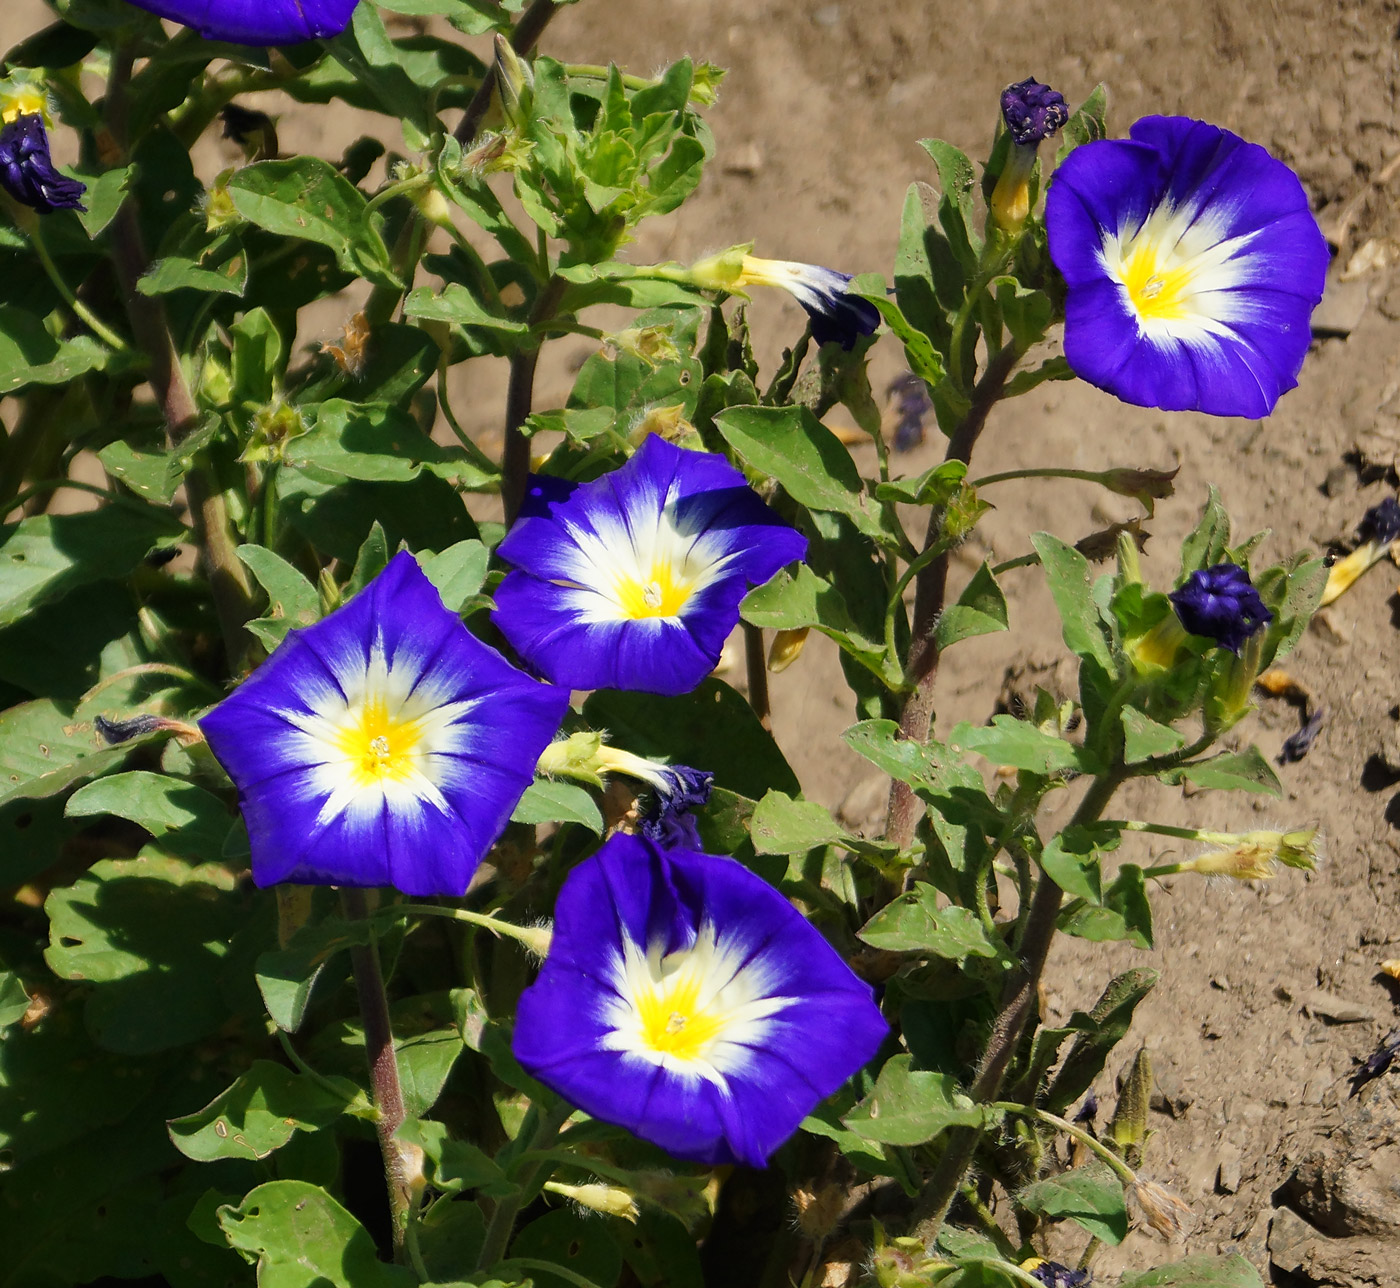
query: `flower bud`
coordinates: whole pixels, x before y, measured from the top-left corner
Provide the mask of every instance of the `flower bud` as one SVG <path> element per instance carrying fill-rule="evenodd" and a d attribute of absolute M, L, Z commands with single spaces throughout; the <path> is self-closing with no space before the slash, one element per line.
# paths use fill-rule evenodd
<path fill-rule="evenodd" d="M 260 410 L 252 417 L 250 438 L 239 458 L 242 462 L 279 462 L 283 459 L 287 445 L 293 440 L 307 433 L 309 429 L 297 407 L 286 403 L 278 403 Z"/>
<path fill-rule="evenodd" d="M 1147 1223 L 1157 1232 L 1167 1238 L 1173 1238 L 1181 1233 L 1192 1214 L 1188 1205 L 1161 1186 L 1149 1181 L 1139 1180 L 1127 1188 L 1128 1197 L 1136 1203 Z"/>
<path fill-rule="evenodd" d="M 1128 1075 L 1121 1088 L 1117 1106 L 1109 1127 L 1109 1134 L 1129 1166 L 1138 1166 L 1148 1133 L 1148 1116 L 1153 1082 L 1150 1056 L 1145 1047 L 1139 1050 Z"/>
<path fill-rule="evenodd" d="M 498 33 L 495 37 L 495 98 L 510 128 L 519 130 L 529 123 L 533 104 L 533 76 L 530 68 L 518 55 L 508 40 Z"/>
<path fill-rule="evenodd" d="M 1208 638 L 1238 656 L 1245 642 L 1273 619 L 1273 614 L 1265 607 L 1246 570 L 1232 563 L 1223 562 L 1210 568 L 1192 571 L 1182 586 L 1168 595 L 1184 628 L 1192 634 Z"/>
<path fill-rule="evenodd" d="M 626 353 L 654 366 L 679 360 L 680 354 L 674 340 L 674 328 L 669 325 L 655 325 L 639 328 L 628 328 L 606 336 L 606 343 L 619 352 Z"/>
<path fill-rule="evenodd" d="M 704 61 L 694 64 L 689 101 L 701 107 L 712 106 L 717 100 L 720 86 L 727 73 L 726 69 Z"/>
<path fill-rule="evenodd" d="M 600 754 L 603 743 L 602 734 L 590 731 L 581 731 L 549 744 L 540 755 L 536 768 L 538 774 L 551 777 L 562 776 L 584 781 L 596 786 L 602 786 L 605 767 Z"/>
<path fill-rule="evenodd" d="M 1062 95 L 1031 78 L 1006 87 L 1001 96 L 1002 117 L 1011 140 L 1005 163 L 993 190 L 989 205 L 993 223 L 1006 234 L 1013 236 L 1020 232 L 1030 213 L 1030 182 L 1036 161 L 1038 146 L 1046 138 L 1053 136 L 1069 119 L 1068 107 Z"/>
<path fill-rule="evenodd" d="M 632 1193 L 620 1187 L 601 1183 L 574 1185 L 553 1181 L 545 1182 L 543 1189 L 569 1199 L 583 1207 L 635 1223 L 638 1219 L 639 1211 L 636 1199 Z"/>
<path fill-rule="evenodd" d="M 775 674 L 781 672 L 794 663 L 801 654 L 810 631 L 811 627 L 801 627 L 776 631 L 768 656 L 768 670 Z"/>

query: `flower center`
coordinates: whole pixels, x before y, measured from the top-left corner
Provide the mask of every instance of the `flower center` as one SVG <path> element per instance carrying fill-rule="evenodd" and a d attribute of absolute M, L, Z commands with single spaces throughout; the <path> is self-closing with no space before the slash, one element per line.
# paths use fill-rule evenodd
<path fill-rule="evenodd" d="M 616 588 L 617 599 L 623 616 L 632 620 L 677 616 L 691 596 L 694 588 L 693 581 L 683 575 L 676 576 L 669 561 L 652 563 L 645 578 L 624 575 L 619 577 Z"/>
<path fill-rule="evenodd" d="M 423 734 L 420 719 L 404 719 L 401 710 L 391 713 L 384 696 L 367 695 L 347 716 L 335 733 L 336 748 L 344 757 L 354 786 L 359 789 L 391 782 L 400 783 L 409 781 L 417 771 L 416 761 L 422 750 Z"/>
<path fill-rule="evenodd" d="M 658 1055 L 668 1055 L 687 1061 L 702 1060 L 713 1043 L 727 1029 L 731 1016 L 712 998 L 708 1004 L 701 997 L 701 977 L 682 960 L 679 969 L 658 979 L 653 977 L 640 981 L 634 999 L 643 1047 Z M 668 958 L 662 968 L 675 964 Z M 683 958 L 688 954 L 673 954 Z"/>
<path fill-rule="evenodd" d="M 1125 246 L 1120 270 L 1123 283 L 1139 316 L 1145 319 L 1170 321 L 1181 320 L 1190 314 L 1190 298 L 1195 292 L 1196 266 L 1172 250 L 1164 251 L 1159 241 L 1145 230 Z"/>

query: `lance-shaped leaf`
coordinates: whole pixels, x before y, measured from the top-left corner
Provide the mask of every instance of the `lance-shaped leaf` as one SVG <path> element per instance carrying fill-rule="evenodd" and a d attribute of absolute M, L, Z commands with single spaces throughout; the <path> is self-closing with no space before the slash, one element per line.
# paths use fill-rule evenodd
<path fill-rule="evenodd" d="M 1202 1254 L 1138 1274 L 1131 1274 L 1119 1281 L 1119 1288 L 1265 1288 L 1257 1270 L 1239 1254 L 1220 1255 Z"/>

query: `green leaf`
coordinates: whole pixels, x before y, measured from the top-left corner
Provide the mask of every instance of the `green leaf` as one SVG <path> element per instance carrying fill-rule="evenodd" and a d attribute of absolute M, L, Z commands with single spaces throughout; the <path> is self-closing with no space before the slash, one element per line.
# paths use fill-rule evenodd
<path fill-rule="evenodd" d="M 1031 724 L 1006 714 L 994 715 L 991 727 L 960 723 L 949 733 L 948 746 L 954 752 L 976 752 L 996 765 L 1009 765 L 1016 769 L 1046 776 L 1076 771 L 1093 772 L 1092 762 L 1083 748 L 1043 731 Z"/>
<path fill-rule="evenodd" d="M 291 629 L 312 624 L 321 618 L 321 606 L 318 590 L 300 571 L 269 549 L 255 544 L 243 544 L 236 549 L 237 556 L 253 573 L 269 597 L 268 609 L 262 617 L 246 625 L 269 649 L 276 647 Z"/>
<path fill-rule="evenodd" d="M 429 287 L 418 287 L 410 293 L 404 304 L 405 315 L 429 321 L 448 322 L 465 326 L 478 327 L 508 335 L 522 336 L 529 333 L 531 325 L 526 321 L 489 313 L 470 290 L 458 283 L 449 283 L 438 292 Z"/>
<path fill-rule="evenodd" d="M 855 292 L 857 296 L 873 304 L 892 333 L 903 343 L 906 357 L 910 370 L 927 384 L 932 391 L 948 379 L 942 356 L 935 349 L 930 337 L 908 320 L 897 302 L 882 292 Z"/>
<path fill-rule="evenodd" d="M 1078 378 L 1063 356 L 1055 356 L 1044 361 L 1037 367 L 1017 372 L 1007 383 L 1002 398 L 1010 399 L 1027 393 L 1044 383 L 1052 381 L 1066 381 Z"/>
<path fill-rule="evenodd" d="M 1120 833 L 1091 826 L 1071 825 L 1049 839 L 1040 856 L 1041 867 L 1062 890 L 1096 905 L 1102 902 L 1100 854 L 1117 847 Z"/>
<path fill-rule="evenodd" d="M 23 1017 L 29 1008 L 31 999 L 22 982 L 17 975 L 10 971 L 0 971 L 0 1033 Z"/>
<path fill-rule="evenodd" d="M 1218 1255 L 1205 1254 L 1194 1256 L 1138 1274 L 1131 1274 L 1119 1281 L 1119 1288 L 1264 1288 L 1263 1283 L 1254 1267 L 1239 1254 Z"/>
<path fill-rule="evenodd" d="M 257 162 L 236 171 L 227 188 L 238 214 L 269 232 L 318 243 L 332 250 L 341 269 L 388 287 L 398 285 L 389 265 L 388 251 L 368 212 L 365 197 L 326 161 L 308 155 L 287 160 Z"/>
<path fill-rule="evenodd" d="M 105 772 L 129 756 L 134 744 L 104 747 L 90 726 L 73 726 L 74 711 L 43 698 L 0 711 L 0 800 L 0 805 L 56 795 L 81 779 Z"/>
<path fill-rule="evenodd" d="M 229 1087 L 199 1112 L 171 1120 L 167 1125 L 173 1143 L 186 1157 L 204 1162 L 228 1158 L 263 1159 L 287 1143 L 297 1131 L 316 1130 L 330 1125 L 346 1112 L 351 1102 L 359 1100 L 364 1111 L 370 1110 L 358 1087 L 347 1080 L 334 1080 L 341 1090 L 337 1092 L 279 1064 L 259 1059 Z"/>
<path fill-rule="evenodd" d="M 237 236 L 226 232 L 201 247 L 192 255 L 169 255 L 157 260 L 137 282 L 137 289 L 142 295 L 157 296 L 184 289 L 208 293 L 242 296 L 246 288 L 249 274 L 248 256 Z"/>
<path fill-rule="evenodd" d="M 278 1027 L 289 1033 L 300 1028 L 316 980 L 325 964 L 340 951 L 372 942 L 372 932 L 368 922 L 348 922 L 332 917 L 299 929 L 285 947 L 264 952 L 256 958 L 255 978 L 268 1013 Z"/>
<path fill-rule="evenodd" d="M 957 492 L 967 473 L 966 463 L 955 460 L 939 463 L 912 479 L 895 479 L 877 484 L 875 490 L 875 499 L 924 506 L 938 506 L 946 504 Z"/>
<path fill-rule="evenodd" d="M 755 852 L 759 854 L 802 854 L 821 846 L 842 841 L 847 835 L 831 816 L 827 809 L 816 802 L 796 799 L 781 791 L 769 791 L 758 803 L 752 815 L 750 831 Z"/>
<path fill-rule="evenodd" d="M 552 822 L 569 822 L 581 824 L 597 835 L 602 835 L 604 828 L 601 812 L 592 795 L 584 788 L 576 784 L 538 779 L 527 788 L 511 815 L 511 822 L 533 825 Z"/>
<path fill-rule="evenodd" d="M 87 189 L 82 198 L 87 211 L 78 211 L 77 215 L 90 239 L 96 240 L 115 216 L 125 198 L 135 176 L 135 165 L 127 165 L 107 170 L 73 167 L 71 173 L 85 183 Z M 50 62 L 39 65 L 52 66 L 68 66 L 68 62 Z"/>
<path fill-rule="evenodd" d="M 398 1138 L 422 1148 L 430 1165 L 427 1180 L 435 1187 L 446 1192 L 483 1189 L 489 1194 L 503 1194 L 513 1189 L 505 1173 L 499 1165 L 479 1148 L 467 1142 L 450 1139 L 446 1125 L 429 1119 L 408 1119 L 398 1133 Z"/>
<path fill-rule="evenodd" d="M 1080 1030 L 1042 1100 L 1046 1109 L 1058 1114 L 1079 1099 L 1099 1075 L 1112 1051 L 1127 1034 L 1136 1007 L 1155 985 L 1159 977 L 1157 972 L 1148 968 L 1135 968 L 1114 977 L 1089 1013 L 1075 1012 L 1070 1025 Z"/>
<path fill-rule="evenodd" d="M 168 853 L 196 861 L 216 861 L 220 857 L 232 820 L 222 801 L 200 786 L 171 776 L 143 771 L 135 771 L 103 778 L 79 789 L 68 801 L 66 812 L 70 817 L 111 815 L 128 819 L 149 831 L 157 845 Z"/>
<path fill-rule="evenodd" d="M 940 222 L 954 254 L 969 274 L 975 272 L 981 249 L 981 240 L 974 230 L 975 224 L 972 195 L 977 178 L 975 167 L 969 158 L 954 146 L 938 139 L 922 139 L 919 143 L 936 163 L 943 195 L 939 205 Z"/>
<path fill-rule="evenodd" d="M 13 305 L 0 305 L 0 394 L 13 393 L 30 385 L 66 385 L 88 372 L 103 369 L 112 357 L 109 351 L 88 335 L 80 335 L 61 341 L 52 336 L 37 317 Z"/>
<path fill-rule="evenodd" d="M 1230 540 L 1230 518 L 1213 483 L 1208 489 L 1208 497 L 1197 525 L 1182 543 L 1179 580 L 1184 582 L 1191 572 L 1216 565 L 1224 558 Z"/>
<path fill-rule="evenodd" d="M 101 1048 L 123 1054 L 145 1054 L 184 1045 L 219 1030 L 229 1016 L 221 985 L 221 968 L 235 930 L 246 920 L 245 900 L 235 896 L 234 874 L 214 863 L 195 868 L 180 860 L 155 856 L 124 860 L 101 860 L 70 887 L 55 889 L 45 902 L 52 937 L 44 959 L 60 979 L 85 980 L 94 985 L 85 1006 L 87 1028 Z"/>
<path fill-rule="evenodd" d="M 1126 764 L 1137 764 L 1154 757 L 1173 753 L 1185 745 L 1185 737 L 1177 730 L 1154 721 L 1134 707 L 1124 706 L 1121 716 L 1125 737 L 1124 758 Z"/>
<path fill-rule="evenodd" d="M 449 611 L 459 614 L 465 604 L 482 590 L 488 569 L 490 552 L 481 541 L 473 539 L 458 542 L 437 554 L 422 560 L 421 567 L 425 575 L 438 591 Z"/>
<path fill-rule="evenodd" d="M 995 297 L 1005 323 L 1018 349 L 1023 352 L 1042 339 L 1053 318 L 1053 304 L 1045 292 L 1022 287 L 1014 278 L 1003 277 L 994 279 Z"/>
<path fill-rule="evenodd" d="M 892 1145 L 919 1145 L 931 1140 L 953 1126 L 983 1126 L 988 1111 L 972 1103 L 951 1075 L 911 1069 L 910 1055 L 900 1053 L 886 1062 L 872 1091 L 843 1120 L 846 1127 L 864 1139 Z"/>
<path fill-rule="evenodd" d="M 964 589 L 956 603 L 948 606 L 939 618 L 935 630 L 935 641 L 940 651 L 964 639 L 1004 631 L 1008 628 L 1006 601 L 988 563 L 984 562 Z"/>
<path fill-rule="evenodd" d="M 599 1288 L 610 1288 L 617 1283 L 622 1270 L 622 1254 L 608 1222 L 600 1221 L 592 1214 L 565 1207 L 549 1212 L 526 1225 L 512 1241 L 510 1251 L 511 1259 L 525 1259 L 534 1263 L 528 1269 L 533 1280 L 542 1288 L 576 1288 L 578 1281 L 550 1274 L 547 1265 L 559 1265 Z"/>
<path fill-rule="evenodd" d="M 1120 1244 L 1128 1231 L 1128 1216 L 1121 1182 L 1105 1165 L 1094 1163 L 1036 1182 L 1020 1191 L 1017 1196 L 1019 1204 L 1034 1213 L 1056 1219 L 1065 1218 L 1075 1221 L 1092 1235 L 1112 1245 Z"/>
<path fill-rule="evenodd" d="M 853 460 L 838 438 L 806 407 L 736 407 L 723 410 L 713 418 L 723 437 L 751 468 L 778 481 L 793 499 L 809 508 L 845 515 L 863 533 L 878 540 L 888 540 L 878 509 L 867 496 Z"/>
<path fill-rule="evenodd" d="M 154 430 L 140 431 L 109 443 L 98 451 L 99 458 L 107 470 L 144 499 L 161 506 L 170 504 L 198 453 L 210 445 L 223 431 L 223 419 L 212 412 L 202 418 L 197 428 L 172 449 L 167 446 L 163 433 Z"/>
<path fill-rule="evenodd" d="M 607 729 L 617 743 L 644 757 L 712 769 L 716 786 L 758 800 L 771 788 L 796 796 L 801 786 L 770 733 L 764 729 L 745 699 L 729 686 L 710 676 L 688 695 L 666 697 L 622 691 L 597 690 L 585 702 L 581 714 L 593 729 Z"/>
<path fill-rule="evenodd" d="M 1077 146 L 1107 137 L 1105 121 L 1106 99 L 1106 88 L 1099 83 L 1080 107 L 1074 111 L 1061 133 L 1061 140 L 1056 157 L 1056 166 Z"/>
<path fill-rule="evenodd" d="M 1186 780 L 1203 789 L 1239 790 L 1282 797 L 1282 785 L 1273 769 L 1253 744 L 1245 750 L 1240 752 L 1225 752 L 1203 761 L 1184 765 L 1165 771 L 1158 775 L 1160 781 L 1174 786 Z"/>
<path fill-rule="evenodd" d="M 218 1218 L 231 1246 L 257 1260 L 259 1288 L 411 1288 L 416 1288 L 418 1278 L 406 1268 L 380 1262 L 374 1240 L 350 1213 L 318 1186 L 295 1180 L 279 1180 L 260 1185 L 248 1194 L 240 1205 L 219 1208 Z"/>
<path fill-rule="evenodd" d="M 293 469 L 313 471 L 323 477 L 337 477 L 369 481 L 407 481 L 415 478 L 424 462 L 437 461 L 444 453 L 407 412 L 381 404 L 356 404 L 338 398 L 319 403 L 311 430 L 289 441 L 284 451 L 285 464 Z"/>
<path fill-rule="evenodd" d="M 1060 615 L 1065 645 L 1077 656 L 1095 661 L 1110 676 L 1115 674 L 1112 641 L 1092 593 L 1092 580 L 1088 560 L 1076 550 L 1048 533 L 1034 533 L 1031 539 L 1046 575 L 1048 585 Z"/>
<path fill-rule="evenodd" d="M 931 885 L 919 881 L 913 890 L 902 895 L 875 914 L 857 934 L 860 939 L 876 948 L 899 952 L 918 952 L 928 956 L 961 962 L 972 956 L 1010 961 L 1003 943 L 989 935 L 973 911 L 957 906 L 938 907 L 939 892 Z"/>
<path fill-rule="evenodd" d="M 160 510 L 111 505 L 92 511 L 59 515 L 41 515 L 0 527 L 0 627 L 13 623 L 42 603 L 93 582 L 123 578 L 133 571 L 157 543 L 183 533 L 184 526 Z"/>
<path fill-rule="evenodd" d="M 766 629 L 787 630 L 814 627 L 835 641 L 842 650 L 879 678 L 887 688 L 896 689 L 902 684 L 903 677 L 896 662 L 890 658 L 884 647 L 862 634 L 853 622 L 844 598 L 838 589 L 819 576 L 805 563 L 799 563 L 794 571 L 782 570 L 766 583 L 749 591 L 740 605 L 741 616 L 749 623 Z"/>

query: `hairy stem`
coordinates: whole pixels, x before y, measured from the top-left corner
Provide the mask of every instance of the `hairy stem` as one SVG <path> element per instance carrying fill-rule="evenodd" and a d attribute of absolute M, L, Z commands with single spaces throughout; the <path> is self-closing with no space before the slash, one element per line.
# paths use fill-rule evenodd
<path fill-rule="evenodd" d="M 557 10 L 556 0 L 533 0 L 513 28 L 510 44 L 516 53 L 525 57 L 540 38 Z M 465 146 L 476 138 L 489 107 L 495 86 L 496 70 L 493 63 L 487 69 L 482 81 L 454 132 L 456 140 Z"/>
<path fill-rule="evenodd" d="M 513 1193 L 499 1199 L 491 1217 L 477 1262 L 477 1271 L 488 1270 L 501 1260 L 507 1250 L 516 1219 L 522 1207 L 534 1198 L 554 1167 L 549 1150 L 563 1125 L 571 1115 L 572 1107 L 562 1103 L 541 1114 L 524 1157 L 530 1160 L 513 1179 L 517 1185 Z"/>
<path fill-rule="evenodd" d="M 388 1001 L 376 942 L 371 937 L 371 943 L 351 948 L 352 968 L 364 1029 L 366 1054 L 370 1072 L 374 1104 L 377 1111 L 376 1128 L 386 1176 L 395 1260 L 402 1262 L 405 1256 L 405 1238 L 412 1198 L 404 1160 L 396 1135 L 406 1116 L 390 1020 Z M 370 918 L 363 890 L 346 888 L 341 893 L 343 907 L 348 919 L 366 921 Z"/>
<path fill-rule="evenodd" d="M 1064 891 L 1043 872 L 1032 900 L 1020 946 L 1021 967 L 1008 982 L 983 1058 L 969 1094 L 976 1103 L 988 1104 L 998 1099 L 1007 1071 L 1036 1004 L 1038 988 L 1055 931 Z M 972 1160 L 981 1137 L 980 1128 L 955 1128 L 948 1133 L 944 1151 L 918 1203 L 918 1237 L 931 1241 L 941 1227 Z M 1118 770 L 1094 779 L 1068 825 L 1082 826 L 1098 819 L 1127 774 Z"/>
<path fill-rule="evenodd" d="M 949 557 L 946 551 L 923 568 L 916 579 L 908 674 L 914 685 L 901 713 L 900 730 L 902 737 L 924 743 L 928 738 L 934 712 L 934 696 L 939 656 L 935 630 L 946 597 Z M 967 463 L 992 408 L 1002 395 L 1006 382 L 1021 355 L 1017 346 L 1009 344 L 994 356 L 974 391 L 970 409 L 949 440 L 944 460 Z M 897 780 L 892 783 L 885 836 L 902 849 L 909 847 L 922 812 L 922 804 L 907 783 Z M 939 509 L 930 514 L 926 548 L 939 539 L 943 516 Z"/>

